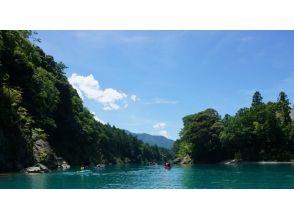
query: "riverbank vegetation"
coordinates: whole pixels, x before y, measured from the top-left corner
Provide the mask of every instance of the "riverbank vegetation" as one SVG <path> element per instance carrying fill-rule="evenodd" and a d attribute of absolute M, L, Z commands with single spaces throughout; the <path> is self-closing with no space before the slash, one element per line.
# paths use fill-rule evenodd
<path fill-rule="evenodd" d="M 276 102 L 272 102 L 264 103 L 260 92 L 256 91 L 253 97 L 251 106 L 248 108 L 241 108 L 234 116 L 226 115 L 222 118 L 215 109 L 208 109 L 204 111 L 184 117 L 183 122 L 184 126 L 180 133 L 180 139 L 175 142 L 172 150 L 175 157 L 182 158 L 189 155 L 195 163 L 216 163 L 227 160 L 258 161 L 289 161 L 294 159 L 294 122 L 290 117 L 290 103 L 287 95 L 283 92 L 280 93 Z"/>
<path fill-rule="evenodd" d="M 40 41 L 32 31 L 0 31 L 0 171 L 16 171 L 36 163 L 35 144 L 40 139 L 48 143 L 56 155 L 63 158 L 71 165 L 106 163 L 143 163 L 153 161 L 160 161 L 169 157 L 169 151 L 158 147 L 145 144 L 122 130 L 108 124 L 104 125 L 94 119 L 94 117 L 84 105 L 76 90 L 70 85 L 64 71 L 66 67 L 63 63 L 56 62 L 52 56 L 45 54 L 43 50 L 34 43 Z M 39 156 L 43 161 L 49 156 L 43 155 L 44 149 Z"/>

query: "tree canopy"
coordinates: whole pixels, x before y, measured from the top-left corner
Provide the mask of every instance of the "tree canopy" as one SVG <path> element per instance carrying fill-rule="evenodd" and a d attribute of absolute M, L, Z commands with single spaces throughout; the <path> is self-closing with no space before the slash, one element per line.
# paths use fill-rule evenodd
<path fill-rule="evenodd" d="M 172 152 L 178 157 L 182 157 L 187 154 L 191 155 L 194 162 L 205 162 L 203 163 L 218 162 L 230 159 L 235 159 L 247 161 L 265 161 L 269 160 L 280 161 L 288 161 L 294 159 L 294 144 L 293 133 L 294 123 L 290 117 L 290 103 L 287 95 L 283 92 L 280 93 L 277 102 L 273 102 L 263 103 L 261 94 L 257 91 L 253 95 L 251 108 L 242 108 L 233 116 L 226 115 L 222 120 L 216 110 L 208 109 L 202 112 L 184 117 L 183 120 L 184 126 L 180 134 L 180 139 L 176 141 Z"/>

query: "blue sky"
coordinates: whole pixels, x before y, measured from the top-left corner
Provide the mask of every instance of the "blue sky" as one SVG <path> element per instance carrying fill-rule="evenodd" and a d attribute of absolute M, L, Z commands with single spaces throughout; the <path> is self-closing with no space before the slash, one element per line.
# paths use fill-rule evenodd
<path fill-rule="evenodd" d="M 56 60 L 65 63 L 68 67 L 65 72 L 71 83 L 78 91 L 88 109 L 100 120 L 124 129 L 139 133 L 160 134 L 175 140 L 182 126 L 182 118 L 186 115 L 198 112 L 210 107 L 215 108 L 222 116 L 227 113 L 233 115 L 239 108 L 249 106 L 254 91 L 259 90 L 266 101 L 276 101 L 279 91 L 286 91 L 291 103 L 294 98 L 294 31 L 37 31 L 42 42 L 38 45 L 48 54 L 53 55 Z"/>

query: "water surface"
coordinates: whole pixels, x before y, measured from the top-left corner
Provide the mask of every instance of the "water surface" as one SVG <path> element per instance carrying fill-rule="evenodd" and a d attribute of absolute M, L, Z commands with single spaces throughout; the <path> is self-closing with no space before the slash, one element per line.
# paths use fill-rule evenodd
<path fill-rule="evenodd" d="M 290 164 L 243 164 L 241 165 L 204 165 L 182 166 L 174 166 L 169 171 L 159 165 L 155 166 L 129 165 L 121 166 L 107 166 L 104 168 L 94 169 L 90 169 L 85 172 L 81 172 L 77 169 L 72 169 L 65 171 L 55 171 L 45 174 L 22 174 L 18 173 L 12 174 L 0 174 L 0 188 L 29 188 L 62 189 L 135 189 L 179 189 L 244 189 L 294 189 L 294 165 Z"/>

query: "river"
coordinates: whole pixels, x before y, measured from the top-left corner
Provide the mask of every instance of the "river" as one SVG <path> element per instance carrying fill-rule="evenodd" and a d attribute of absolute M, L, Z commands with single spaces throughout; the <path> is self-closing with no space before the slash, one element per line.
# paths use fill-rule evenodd
<path fill-rule="evenodd" d="M 151 166 L 135 165 L 128 165 L 120 166 L 116 165 L 106 166 L 105 168 L 91 169 L 81 172 L 77 169 L 72 169 L 64 171 L 53 171 L 49 173 L 39 174 L 23 174 L 19 173 L 9 174 L 0 174 L 0 188 L 5 189 L 24 189 L 28 188 L 61 189 L 294 189 L 294 165 L 290 164 L 254 164 L 222 165 L 218 164 L 216 165 L 174 166 L 169 170 L 163 168 L 165 167 L 158 165 Z"/>

